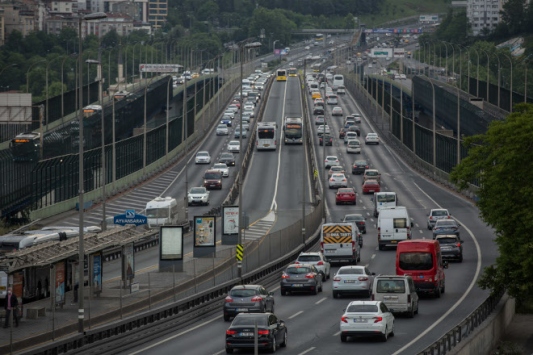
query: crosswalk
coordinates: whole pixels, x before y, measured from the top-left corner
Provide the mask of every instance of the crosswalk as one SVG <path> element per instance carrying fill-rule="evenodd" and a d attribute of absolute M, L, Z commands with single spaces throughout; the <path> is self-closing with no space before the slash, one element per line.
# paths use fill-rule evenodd
<path fill-rule="evenodd" d="M 244 230 L 243 239 L 248 241 L 261 239 L 263 236 L 267 235 L 274 225 L 276 221 L 276 215 L 274 211 L 270 211 L 268 215 L 262 218 L 251 224 L 248 228 Z"/>
<path fill-rule="evenodd" d="M 124 195 L 110 201 L 106 202 L 106 215 L 109 223 L 109 218 L 115 215 L 124 214 L 126 209 L 133 209 L 138 213 L 144 211 L 147 203 L 156 197 L 160 196 L 165 190 L 175 179 L 179 172 L 171 169 L 163 173 L 151 181 L 136 188 Z M 102 219 L 102 206 L 101 204 L 84 214 L 84 226 L 100 226 Z M 66 226 L 79 226 L 78 214 L 68 217 L 64 220 L 56 224 Z"/>

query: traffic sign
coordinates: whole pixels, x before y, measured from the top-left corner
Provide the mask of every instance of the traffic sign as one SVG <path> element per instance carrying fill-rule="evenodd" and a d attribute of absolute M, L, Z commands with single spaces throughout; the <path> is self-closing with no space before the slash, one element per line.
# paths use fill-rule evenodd
<path fill-rule="evenodd" d="M 114 216 L 114 224 L 122 225 L 123 226 L 128 225 L 132 225 L 132 224 L 137 226 L 145 224 L 149 223 L 148 222 L 148 220 L 146 216 L 138 214 L 136 214 L 135 210 L 126 210 L 124 214 Z"/>
<path fill-rule="evenodd" d="M 236 260 L 238 261 L 242 261 L 243 259 L 244 249 L 242 244 L 237 244 L 236 247 Z"/>

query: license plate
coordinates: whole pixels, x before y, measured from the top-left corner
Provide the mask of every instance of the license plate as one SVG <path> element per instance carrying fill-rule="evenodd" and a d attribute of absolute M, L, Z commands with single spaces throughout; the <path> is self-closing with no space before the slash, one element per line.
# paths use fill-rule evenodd
<path fill-rule="evenodd" d="M 354 319 L 354 323 L 366 323 L 366 319 L 356 319 L 358 318 Z"/>
<path fill-rule="evenodd" d="M 369 192 L 375 192 L 375 190 L 369 190 Z"/>
<path fill-rule="evenodd" d="M 422 279 L 425 277 L 422 275 L 417 276 L 421 279 Z"/>
<path fill-rule="evenodd" d="M 335 253 L 335 252 L 334 248 L 333 250 L 327 250 L 326 248 L 325 252 L 328 253 Z"/>
<path fill-rule="evenodd" d="M 344 283 L 355 283 L 355 280 L 344 280 Z"/>
<path fill-rule="evenodd" d="M 389 238 L 392 236 L 390 235 L 382 235 L 382 238 Z"/>
<path fill-rule="evenodd" d="M 210 187 L 215 187 L 217 185 L 211 184 Z"/>
<path fill-rule="evenodd" d="M 239 312 L 246 312 L 249 310 L 246 308 L 237 308 L 236 311 Z"/>
<path fill-rule="evenodd" d="M 441 247 L 441 250 L 451 250 L 452 248 L 448 246 L 445 246 Z"/>
<path fill-rule="evenodd" d="M 397 241 L 391 241 L 392 245 L 393 244 L 397 243 Z"/>
<path fill-rule="evenodd" d="M 303 287 L 303 284 L 292 284 L 292 287 Z"/>
<path fill-rule="evenodd" d="M 241 335 L 239 336 L 244 337 L 253 337 L 254 335 L 254 333 L 252 332 L 244 332 L 239 334 Z"/>

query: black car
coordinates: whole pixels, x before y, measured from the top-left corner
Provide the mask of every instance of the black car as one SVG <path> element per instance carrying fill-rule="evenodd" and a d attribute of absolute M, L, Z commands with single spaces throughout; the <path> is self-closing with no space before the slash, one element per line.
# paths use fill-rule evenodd
<path fill-rule="evenodd" d="M 225 348 L 227 353 L 232 354 L 234 349 L 254 349 L 255 339 L 255 329 L 257 326 L 258 349 L 266 349 L 273 353 L 277 350 L 278 346 L 284 348 L 287 344 L 288 330 L 283 320 L 278 319 L 276 315 L 272 313 L 258 313 L 250 314 L 240 313 L 234 319 L 231 325 L 226 331 Z"/>
<path fill-rule="evenodd" d="M 362 234 L 366 234 L 366 218 L 361 214 L 347 214 L 341 221 L 345 223 L 355 223 Z"/>
<path fill-rule="evenodd" d="M 325 145 L 328 146 L 332 146 L 333 144 L 333 140 L 331 136 L 331 135 L 326 134 L 325 137 Z M 319 141 L 319 145 L 322 146 L 323 144 L 324 135 L 320 135 Z"/>
<path fill-rule="evenodd" d="M 289 292 L 311 292 L 316 295 L 322 291 L 322 276 L 313 264 L 291 264 L 283 271 L 280 285 L 281 295 L 284 296 Z"/>
<path fill-rule="evenodd" d="M 324 115 L 325 113 L 324 108 L 321 106 L 315 106 L 313 110 L 313 114 L 316 115 Z"/>
<path fill-rule="evenodd" d="M 231 316 L 233 317 L 240 313 L 255 313 L 274 312 L 274 301 L 273 292 L 268 292 L 262 285 L 237 285 L 232 288 L 225 299 L 225 302 L 223 306 L 223 316 L 225 321 L 229 321 Z"/>
<path fill-rule="evenodd" d="M 352 174 L 363 174 L 366 169 L 369 169 L 369 166 L 367 161 L 365 160 L 357 160 L 353 163 L 352 168 Z"/>
<path fill-rule="evenodd" d="M 460 225 L 456 220 L 449 218 L 451 219 L 443 219 L 437 220 L 434 227 L 433 228 L 433 239 L 435 239 L 437 235 L 445 235 L 452 234 L 457 236 L 458 237 L 460 236 L 460 232 L 459 229 Z"/>
<path fill-rule="evenodd" d="M 224 163 L 228 166 L 235 166 L 235 158 L 233 154 L 231 153 L 222 153 L 220 156 L 219 161 L 220 163 Z"/>
<path fill-rule="evenodd" d="M 438 235 L 436 238 L 440 245 L 441 253 L 443 260 L 456 260 L 459 262 L 463 262 L 463 249 L 462 244 L 464 243 L 458 236 L 451 234 L 453 235 Z"/>

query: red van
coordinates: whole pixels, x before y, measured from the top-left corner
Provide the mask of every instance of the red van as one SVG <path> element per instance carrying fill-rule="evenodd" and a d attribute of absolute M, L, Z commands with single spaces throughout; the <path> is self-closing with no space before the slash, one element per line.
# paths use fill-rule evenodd
<path fill-rule="evenodd" d="M 445 275 L 444 271 L 448 266 L 448 262 L 442 260 L 441 252 L 439 243 L 435 240 L 417 239 L 419 240 L 409 240 L 399 242 L 397 246 L 396 259 L 396 275 L 407 275 L 413 278 L 417 294 L 425 293 L 432 294 L 438 299 L 445 290 Z"/>

